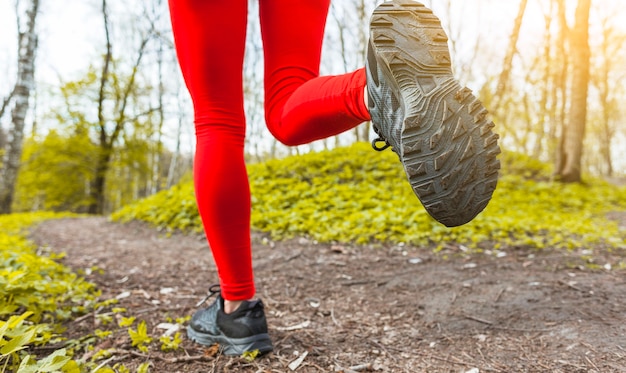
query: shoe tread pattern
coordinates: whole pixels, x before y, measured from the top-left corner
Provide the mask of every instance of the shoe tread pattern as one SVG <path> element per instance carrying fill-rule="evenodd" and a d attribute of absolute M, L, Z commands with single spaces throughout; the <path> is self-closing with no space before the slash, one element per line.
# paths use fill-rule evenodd
<path fill-rule="evenodd" d="M 468 88 L 461 87 L 452 74 L 446 35 L 438 18 L 425 6 L 417 2 L 406 0 L 396 0 L 381 4 L 373 13 L 370 25 L 372 46 L 376 49 L 377 64 L 387 80 L 396 83 L 391 88 L 395 96 L 399 97 L 404 111 L 404 116 L 399 153 L 412 188 L 430 215 L 443 224 L 450 227 L 464 224 L 470 221 L 486 207 L 496 187 L 500 165 L 496 157 L 500 152 L 497 142 L 498 135 L 492 132 L 494 125 L 488 118 L 487 111 Z"/>

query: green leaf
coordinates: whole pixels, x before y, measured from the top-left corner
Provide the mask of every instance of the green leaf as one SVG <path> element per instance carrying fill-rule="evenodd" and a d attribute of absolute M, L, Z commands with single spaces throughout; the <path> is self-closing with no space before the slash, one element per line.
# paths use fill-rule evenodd
<path fill-rule="evenodd" d="M 33 312 L 29 311 L 28 311 L 17 317 L 11 317 L 8 321 L 9 328 L 15 328 L 23 323 L 23 321 L 32 315 L 33 315 Z"/>
<path fill-rule="evenodd" d="M 137 373 L 148 373 L 149 371 L 149 369 L 150 363 L 142 363 L 137 369 Z"/>
<path fill-rule="evenodd" d="M 132 345 L 136 347 L 143 352 L 147 352 L 147 348 L 146 345 L 152 341 L 152 338 L 148 336 L 147 331 L 147 326 L 145 321 L 141 321 L 138 326 L 136 331 L 130 328 L 128 330 L 129 335 L 131 339 Z"/>
<path fill-rule="evenodd" d="M 0 354 L 6 356 L 23 349 L 30 343 L 32 342 L 35 335 L 35 330 L 30 328 L 26 333 L 18 335 L 13 338 L 3 346 L 0 350 Z"/>
<path fill-rule="evenodd" d="M 62 368 L 62 372 L 65 373 L 81 373 L 80 367 L 76 361 L 72 360 L 69 360 Z"/>
<path fill-rule="evenodd" d="M 38 371 L 44 373 L 54 372 L 59 370 L 65 366 L 71 359 L 70 357 L 66 356 L 67 351 L 64 349 L 57 350 L 47 357 L 40 361 L 41 366 Z"/>
<path fill-rule="evenodd" d="M 257 350 L 250 351 L 246 351 L 240 356 L 244 359 L 250 362 L 254 361 L 260 354 L 260 352 L 257 348 Z"/>
<path fill-rule="evenodd" d="M 39 366 L 36 361 L 32 359 L 30 355 L 27 355 L 21 362 L 18 368 L 17 373 L 37 373 L 38 368 Z"/>

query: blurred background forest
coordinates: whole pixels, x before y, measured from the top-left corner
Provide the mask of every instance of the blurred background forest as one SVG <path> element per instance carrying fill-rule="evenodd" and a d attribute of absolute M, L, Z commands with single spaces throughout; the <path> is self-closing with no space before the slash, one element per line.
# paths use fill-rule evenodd
<path fill-rule="evenodd" d="M 106 0 L 55 2 L 43 0 L 2 0 L 0 14 L 0 213 L 41 210 L 71 211 L 104 214 L 176 184 L 191 171 L 194 141 L 191 104 L 176 62 L 166 0 L 148 0 L 137 2 Z M 491 111 L 503 149 L 522 153 L 553 165 L 556 182 L 581 182 L 587 174 L 617 181 L 626 174 L 626 106 L 620 103 L 626 101 L 626 3 L 619 0 L 458 0 L 424 1 L 436 12 L 449 35 L 454 70 L 461 83 L 471 88 Z M 248 42 L 244 75 L 248 126 L 247 157 L 254 162 L 371 140 L 369 122 L 341 136 L 290 149 L 276 142 L 265 128 L 263 110 L 262 48 L 257 13 L 257 0 L 250 0 Z M 336 74 L 356 69 L 363 65 L 369 15 L 380 0 L 334 0 L 328 18 L 321 73 Z"/>

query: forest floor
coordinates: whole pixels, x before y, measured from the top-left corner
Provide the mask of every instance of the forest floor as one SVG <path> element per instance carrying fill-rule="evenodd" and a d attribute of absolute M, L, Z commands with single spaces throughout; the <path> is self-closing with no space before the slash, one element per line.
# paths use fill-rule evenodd
<path fill-rule="evenodd" d="M 132 347 L 127 333 L 104 341 L 96 349 L 117 348 L 111 362 L 120 362 L 133 371 L 141 363 L 151 361 L 151 372 L 490 372 L 626 372 L 626 270 L 617 268 L 625 260 L 626 254 L 597 247 L 570 251 L 505 248 L 498 254 L 468 254 L 459 245 L 451 244 L 435 255 L 429 248 L 388 246 L 380 247 L 316 244 L 303 238 L 271 243 L 263 234 L 253 234 L 253 250 L 258 296 L 264 300 L 274 352 L 250 362 L 238 357 L 228 357 L 184 339 L 178 352 L 163 353 L 153 344 L 148 355 Z M 119 298 L 119 307 L 147 322 L 149 334 L 159 336 L 164 332 L 156 327 L 168 319 L 191 315 L 211 284 L 217 283 L 217 274 L 204 239 L 198 235 L 175 234 L 168 236 L 142 223 L 118 224 L 103 218 L 49 220 L 33 230 L 31 237 L 37 244 L 68 254 L 62 262 L 78 271 L 98 266 L 102 271 L 87 271 L 85 277 L 101 289 L 103 298 Z M 68 323 L 66 336 L 73 338 L 93 333 L 98 318 L 86 316 Z M 614 213 L 613 217 L 626 229 L 626 213 Z"/>

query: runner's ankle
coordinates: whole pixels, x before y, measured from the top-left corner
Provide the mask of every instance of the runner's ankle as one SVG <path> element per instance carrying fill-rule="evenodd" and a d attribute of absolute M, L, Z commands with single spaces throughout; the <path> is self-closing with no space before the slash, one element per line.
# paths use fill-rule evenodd
<path fill-rule="evenodd" d="M 229 314 L 237 310 L 242 303 L 243 302 L 242 300 L 236 301 L 234 301 L 224 300 L 224 313 Z"/>

